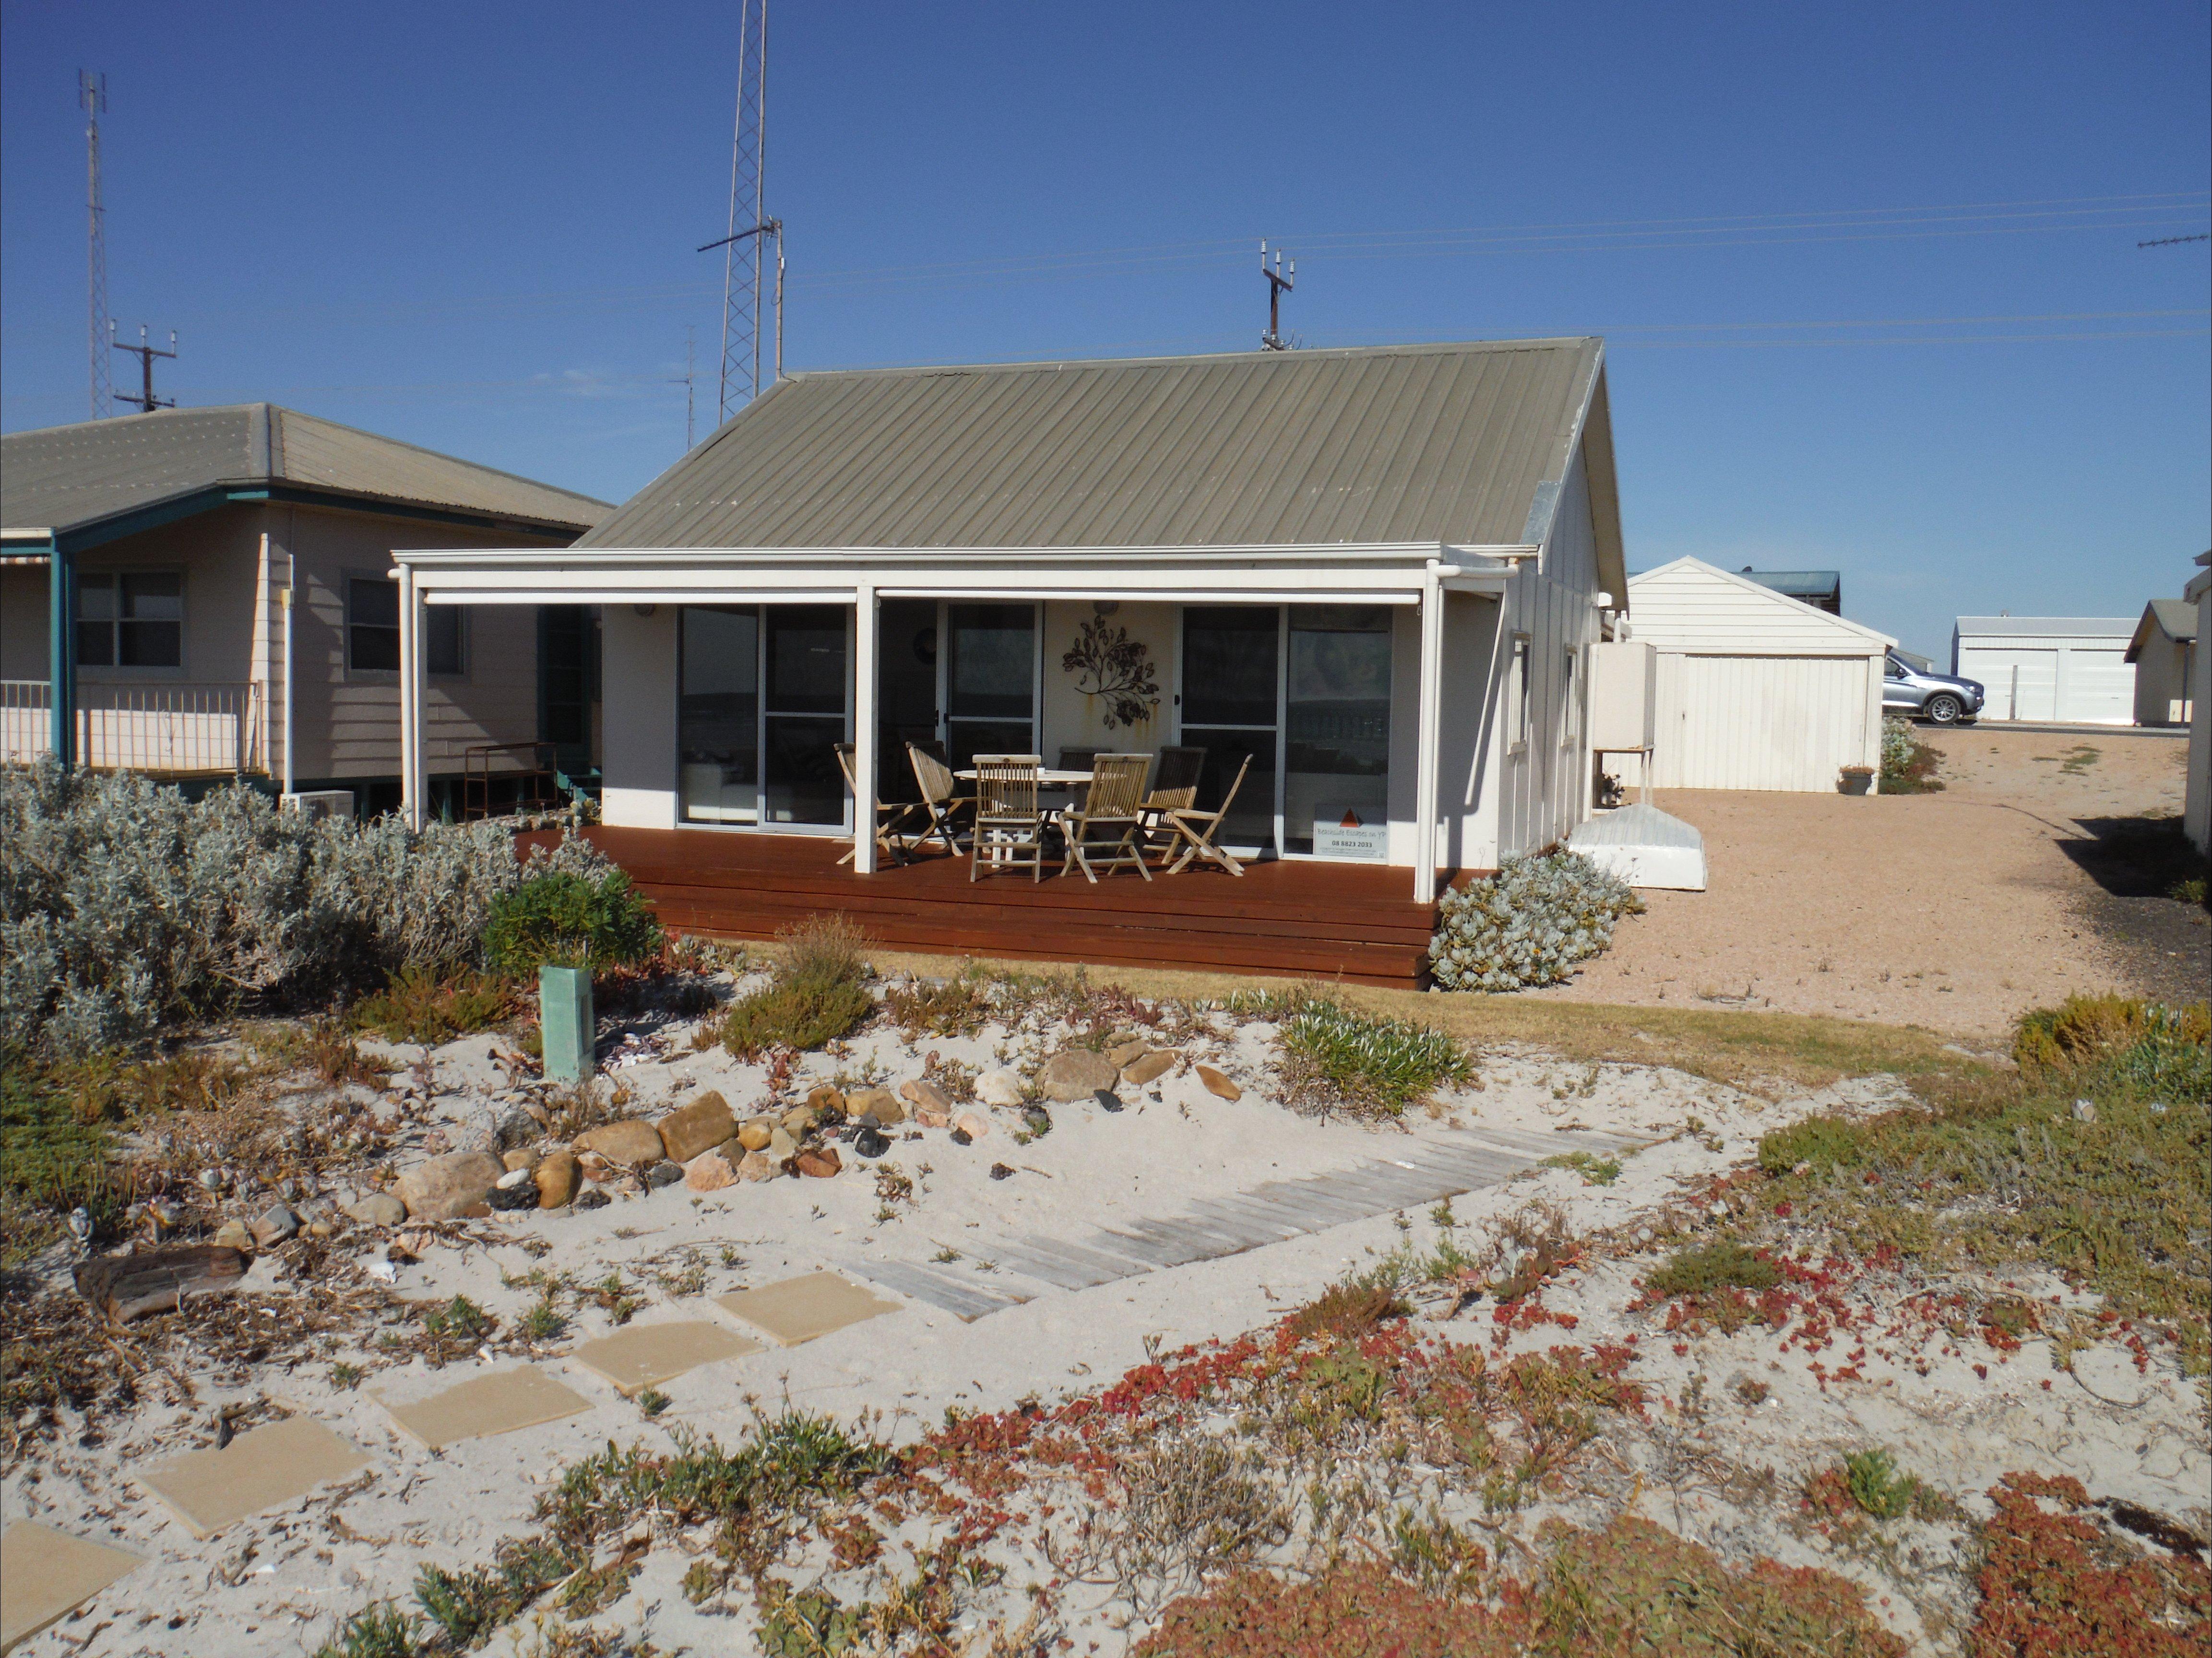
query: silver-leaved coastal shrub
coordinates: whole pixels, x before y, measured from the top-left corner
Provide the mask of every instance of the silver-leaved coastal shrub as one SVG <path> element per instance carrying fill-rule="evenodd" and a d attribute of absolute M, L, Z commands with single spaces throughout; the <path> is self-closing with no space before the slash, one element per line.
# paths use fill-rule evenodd
<path fill-rule="evenodd" d="M 1506 856 L 1498 874 L 1447 893 L 1440 902 L 1438 924 L 1430 948 L 1432 981 L 1439 989 L 1495 992 L 1563 982 L 1583 962 L 1607 947 L 1619 917 L 1644 908 L 1631 888 L 1577 853 L 1557 850 Z"/>
<path fill-rule="evenodd" d="M 520 869 L 509 831 L 495 824 L 434 825 L 417 835 L 389 816 L 362 825 L 343 820 L 310 821 L 245 786 L 223 786 L 191 802 L 177 789 L 133 775 L 65 772 L 49 762 L 0 770 L 0 1048 L 63 1057 L 143 1041 L 164 1026 L 207 1017 L 247 1000 L 302 1002 L 377 985 L 400 969 L 447 969 L 477 964 L 491 900 L 545 867 L 595 877 L 611 865 L 584 841 L 569 841 Z"/>

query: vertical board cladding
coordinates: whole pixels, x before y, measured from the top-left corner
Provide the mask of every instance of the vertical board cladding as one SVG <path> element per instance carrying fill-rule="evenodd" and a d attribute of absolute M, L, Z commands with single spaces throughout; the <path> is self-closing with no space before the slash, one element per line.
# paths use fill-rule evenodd
<path fill-rule="evenodd" d="M 1455 870 L 1493 869 L 1498 862 L 1498 807 L 1491 738 L 1500 706 L 1495 668 L 1501 604 L 1489 595 L 1446 594 L 1443 638 L 1444 671 L 1439 752 L 1439 865 Z M 1394 794 L 1400 768 L 1394 758 Z"/>
<path fill-rule="evenodd" d="M 1654 782 L 1662 788 L 1832 792 L 1843 766 L 1879 764 L 1879 724 L 1869 689 L 1878 678 L 1870 659 L 1695 654 L 1663 651 L 1660 656 Z"/>
<path fill-rule="evenodd" d="M 1565 836 L 1586 815 L 1589 762 L 1584 722 L 1569 720 L 1570 697 L 1579 699 L 1586 677 L 1583 651 L 1597 635 L 1595 537 L 1583 456 L 1578 449 L 1568 470 L 1550 537 L 1540 560 L 1526 560 L 1507 586 L 1497 630 L 1501 640 L 1518 632 L 1528 635 L 1528 738 L 1524 748 L 1512 751 L 1513 733 L 1494 720 L 1490 750 L 1498 769 L 1498 854 L 1534 851 Z M 1492 699 L 1504 707 L 1504 676 L 1511 671 L 1511 652 L 1498 649 Z"/>

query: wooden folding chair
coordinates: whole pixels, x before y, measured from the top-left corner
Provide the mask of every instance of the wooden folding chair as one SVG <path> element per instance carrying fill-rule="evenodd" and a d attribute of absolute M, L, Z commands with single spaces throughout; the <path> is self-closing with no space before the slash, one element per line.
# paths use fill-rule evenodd
<path fill-rule="evenodd" d="M 1092 747 L 1062 746 L 1059 750 L 1058 768 L 1064 771 L 1075 771 L 1091 768 L 1095 760 L 1103 750 Z"/>
<path fill-rule="evenodd" d="M 912 847 L 916 852 L 934 838 L 950 856 L 957 857 L 963 850 L 959 840 L 958 818 L 975 807 L 975 798 L 958 794 L 954 773 L 941 756 L 915 743 L 906 744 L 910 766 L 921 794 L 921 808 L 930 825 L 913 838 Z"/>
<path fill-rule="evenodd" d="M 1167 870 L 1167 873 L 1179 873 L 1195 859 L 1217 863 L 1238 878 L 1244 872 L 1237 859 L 1214 845 L 1214 840 L 1231 807 L 1252 762 L 1249 751 L 1217 810 L 1203 812 L 1192 808 L 1170 810 L 1163 813 L 1164 820 L 1173 830 L 1185 848 Z"/>
<path fill-rule="evenodd" d="M 907 820 L 916 810 L 915 804 L 878 800 L 873 802 L 876 842 L 899 865 L 909 862 L 908 850 L 916 838 L 902 829 Z M 844 780 L 856 801 L 856 818 L 866 811 L 860 800 L 855 772 L 854 744 L 839 742 L 832 745 Z M 857 854 L 857 843 L 836 860 L 839 865 L 854 861 Z"/>
<path fill-rule="evenodd" d="M 1041 756 L 975 756 L 977 779 L 975 813 L 970 846 L 971 883 L 980 878 L 988 865 L 993 874 L 1004 868 L 1031 867 L 1033 881 L 1041 881 L 1044 855 L 1044 823 L 1037 803 Z"/>
<path fill-rule="evenodd" d="M 1150 853 L 1154 837 L 1164 837 L 1163 859 L 1176 848 L 1176 839 L 1164 822 L 1164 814 L 1170 810 L 1187 810 L 1194 806 L 1196 792 L 1202 775 L 1206 750 L 1197 746 L 1170 746 L 1160 749 L 1152 786 L 1139 807 L 1139 847 Z"/>
<path fill-rule="evenodd" d="M 1093 885 L 1098 878 L 1091 859 L 1094 853 L 1103 854 L 1103 866 L 1109 871 L 1124 865 L 1133 866 L 1147 883 L 1151 878 L 1138 840 L 1142 827 L 1139 813 L 1152 756 L 1142 753 L 1120 754 L 1099 753 L 1092 760 L 1092 779 L 1080 805 L 1061 814 L 1059 821 L 1066 843 L 1060 873 L 1064 877 L 1079 865 Z"/>

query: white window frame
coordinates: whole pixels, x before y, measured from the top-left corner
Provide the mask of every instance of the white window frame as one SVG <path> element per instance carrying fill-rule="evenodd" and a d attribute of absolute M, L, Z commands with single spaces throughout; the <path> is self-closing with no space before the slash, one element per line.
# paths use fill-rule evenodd
<path fill-rule="evenodd" d="M 471 662 L 471 631 L 465 607 L 425 605 L 424 647 L 426 654 L 424 670 L 427 679 L 458 683 L 468 681 Z M 348 568 L 341 573 L 342 643 L 347 677 L 373 683 L 398 682 L 398 670 L 357 666 L 354 659 L 354 632 L 353 586 L 355 582 L 380 582 L 397 592 L 398 583 L 392 582 L 386 571 Z M 449 670 L 431 666 L 428 656 L 431 632 L 429 619 L 448 610 L 454 614 L 458 665 Z"/>
<path fill-rule="evenodd" d="M 1580 742 L 1583 729 L 1582 706 L 1585 677 L 1577 671 L 1581 647 L 1571 645 L 1563 650 L 1563 698 L 1559 746 L 1563 749 L 1573 748 Z"/>
<path fill-rule="evenodd" d="M 82 593 L 87 580 L 112 584 L 117 613 L 107 619 L 111 660 L 104 665 L 73 664 L 78 672 L 127 678 L 185 677 L 189 659 L 188 635 L 188 574 L 182 565 L 160 564 L 113 567 L 74 571 L 71 579 L 71 613 L 69 642 L 73 659 L 76 654 L 82 621 Z M 175 576 L 178 585 L 178 659 L 174 665 L 125 665 L 120 660 L 121 628 L 125 619 L 120 614 L 122 585 L 125 577 L 150 574 Z"/>
<path fill-rule="evenodd" d="M 1522 755 L 1528 750 L 1531 720 L 1530 671 L 1531 635 L 1516 630 L 1510 635 L 1507 681 L 1505 688 L 1507 745 L 1508 755 Z"/>

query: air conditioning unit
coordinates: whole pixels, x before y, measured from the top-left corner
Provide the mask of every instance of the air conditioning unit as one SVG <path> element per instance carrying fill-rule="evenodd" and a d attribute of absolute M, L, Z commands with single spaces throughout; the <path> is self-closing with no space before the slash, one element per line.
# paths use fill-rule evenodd
<path fill-rule="evenodd" d="M 298 811 L 310 819 L 338 818 L 351 820 L 355 815 L 355 794 L 349 788 L 283 793 L 280 797 L 280 807 Z"/>

